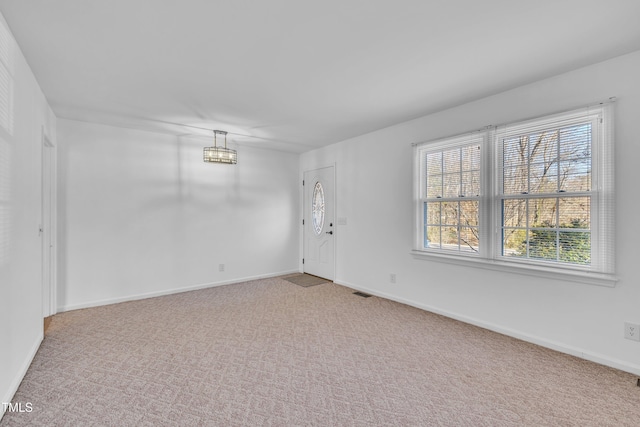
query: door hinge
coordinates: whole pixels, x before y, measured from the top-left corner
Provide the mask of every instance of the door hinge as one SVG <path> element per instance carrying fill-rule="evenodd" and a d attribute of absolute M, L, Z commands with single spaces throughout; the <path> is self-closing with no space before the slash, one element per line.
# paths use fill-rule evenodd
<path fill-rule="evenodd" d="M 305 220 L 303 218 L 302 223 L 303 226 L 305 224 Z"/>
<path fill-rule="evenodd" d="M 305 263 L 305 259 L 303 257 L 302 262 L 303 265 Z"/>
<path fill-rule="evenodd" d="M 305 181 L 303 179 L 302 183 L 303 187 L 305 185 Z"/>

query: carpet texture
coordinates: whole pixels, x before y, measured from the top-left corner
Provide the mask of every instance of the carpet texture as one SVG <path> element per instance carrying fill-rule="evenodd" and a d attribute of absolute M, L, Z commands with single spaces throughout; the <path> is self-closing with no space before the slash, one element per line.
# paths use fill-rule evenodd
<path fill-rule="evenodd" d="M 298 285 L 304 287 L 309 287 L 331 282 L 328 280 L 320 277 L 302 273 L 303 274 L 298 274 L 287 276 L 283 276 L 282 278 L 290 282 Z"/>
<path fill-rule="evenodd" d="M 31 413 L 5 413 L 1 426 L 316 426 L 638 426 L 640 421 L 640 391 L 634 376 L 378 297 L 364 298 L 352 294 L 353 290 L 331 283 L 304 289 L 278 277 L 126 303 L 62 313 L 54 317 L 46 336 L 13 401 L 33 404 Z"/>

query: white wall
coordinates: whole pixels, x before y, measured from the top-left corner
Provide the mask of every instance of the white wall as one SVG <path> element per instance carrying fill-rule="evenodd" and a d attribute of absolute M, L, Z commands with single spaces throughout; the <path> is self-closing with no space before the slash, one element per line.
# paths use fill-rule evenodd
<path fill-rule="evenodd" d="M 55 144 L 55 119 L 27 63 L 8 30 L 4 17 L 0 14 L 0 402 L 10 402 L 43 338 L 42 292 L 42 251 L 39 227 L 41 220 L 41 162 L 43 133 Z"/>
<path fill-rule="evenodd" d="M 301 155 L 301 172 L 335 162 L 337 166 L 337 216 L 347 218 L 347 225 L 339 226 L 336 234 L 337 250 L 336 282 L 431 310 L 631 372 L 640 374 L 640 343 L 623 339 L 623 321 L 640 322 L 640 282 L 638 270 L 638 194 L 640 147 L 640 51 L 512 90 L 487 98 L 342 142 Z M 616 95 L 616 189 L 617 193 L 616 236 L 617 270 L 620 280 L 614 288 L 559 281 L 415 259 L 411 257 L 413 225 L 412 143 L 479 129 L 492 124 L 500 124 L 578 107 L 606 99 Z M 397 284 L 389 284 L 389 273 L 397 273 Z"/>
<path fill-rule="evenodd" d="M 58 123 L 59 158 L 59 269 L 58 304 L 61 311 L 254 278 L 298 271 L 299 206 L 298 183 L 299 155 L 238 146 L 238 165 L 221 165 L 202 162 L 202 147 L 213 145 L 213 139 L 186 139 L 168 135 L 60 119 Z M 225 264 L 225 272 L 219 272 L 219 264 Z"/>

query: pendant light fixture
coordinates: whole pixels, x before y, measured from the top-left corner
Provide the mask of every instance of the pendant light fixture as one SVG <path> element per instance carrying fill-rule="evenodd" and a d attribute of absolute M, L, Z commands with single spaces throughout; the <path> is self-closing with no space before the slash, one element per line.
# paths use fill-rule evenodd
<path fill-rule="evenodd" d="M 221 163 L 226 164 L 237 164 L 237 151 L 227 148 L 226 138 L 227 132 L 219 130 L 214 130 L 214 147 L 204 147 L 204 156 L 203 158 L 205 162 Z M 224 147 L 217 146 L 217 135 L 224 135 Z"/>

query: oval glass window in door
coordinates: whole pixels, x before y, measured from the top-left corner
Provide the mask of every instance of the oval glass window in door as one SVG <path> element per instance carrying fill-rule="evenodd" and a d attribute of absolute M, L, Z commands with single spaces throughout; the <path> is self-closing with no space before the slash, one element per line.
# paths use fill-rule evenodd
<path fill-rule="evenodd" d="M 320 182 L 316 182 L 313 192 L 312 201 L 312 223 L 314 232 L 319 236 L 322 231 L 324 223 L 325 209 L 325 204 L 324 193 L 322 185 Z"/>

